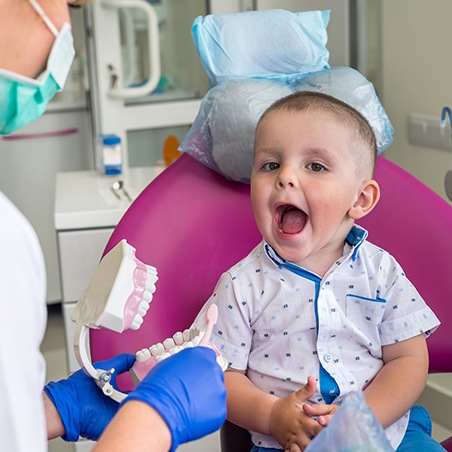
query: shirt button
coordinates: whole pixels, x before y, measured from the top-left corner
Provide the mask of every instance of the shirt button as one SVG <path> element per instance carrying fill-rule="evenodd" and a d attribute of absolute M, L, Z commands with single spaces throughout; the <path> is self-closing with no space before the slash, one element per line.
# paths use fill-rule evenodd
<path fill-rule="evenodd" d="M 327 364 L 328 363 L 332 361 L 332 355 L 328 353 L 327 352 L 324 356 L 324 360 Z"/>

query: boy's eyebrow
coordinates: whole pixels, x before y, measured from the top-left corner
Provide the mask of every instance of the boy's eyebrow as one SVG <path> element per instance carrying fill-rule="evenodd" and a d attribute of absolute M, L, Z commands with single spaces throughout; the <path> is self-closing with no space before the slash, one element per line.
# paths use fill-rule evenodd
<path fill-rule="evenodd" d="M 303 150 L 303 154 L 308 158 L 320 158 L 320 157 L 332 159 L 337 160 L 337 154 L 331 151 L 326 148 L 319 148 L 314 147 Z M 255 147 L 254 150 L 255 152 L 258 151 L 260 155 L 277 155 L 283 152 L 282 150 L 277 147 L 263 146 L 259 147 Z"/>
<path fill-rule="evenodd" d="M 273 146 L 264 145 L 262 146 L 254 146 L 255 150 L 259 150 L 259 152 L 267 153 L 271 153 L 275 152 L 275 147 Z"/>
<path fill-rule="evenodd" d="M 313 147 L 306 150 L 304 152 L 305 157 L 310 158 L 308 159 L 317 158 L 327 158 L 334 161 L 338 160 L 338 157 L 336 153 L 331 151 L 326 148 L 317 148 Z"/>
<path fill-rule="evenodd" d="M 253 153 L 255 156 L 257 152 L 262 159 L 263 156 L 263 158 L 280 155 L 283 152 L 279 149 L 274 147 L 266 146 L 262 146 L 258 147 L 254 146 Z"/>

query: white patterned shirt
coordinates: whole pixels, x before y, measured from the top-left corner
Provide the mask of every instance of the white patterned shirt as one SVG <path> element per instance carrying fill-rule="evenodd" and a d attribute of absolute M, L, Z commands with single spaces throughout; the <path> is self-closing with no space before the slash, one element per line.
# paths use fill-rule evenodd
<path fill-rule="evenodd" d="M 245 371 L 252 382 L 265 392 L 283 397 L 305 385 L 309 374 L 317 378 L 317 390 L 310 403 L 341 403 L 346 394 L 359 389 L 365 389 L 382 367 L 382 346 L 405 340 L 423 333 L 428 335 L 438 327 L 440 322 L 408 279 L 395 259 L 385 251 L 365 240 L 368 232 L 354 225 L 348 236 L 342 256 L 329 270 L 323 278 L 283 259 L 265 242 L 261 242 L 248 256 L 222 275 L 213 294 L 203 308 L 195 321 L 195 325 L 202 326 L 205 311 L 210 304 L 217 303 L 219 312 L 218 321 L 214 328 L 211 340 L 234 369 Z M 395 450 L 405 434 L 409 418 L 408 412 L 386 430 L 386 436 Z M 251 431 L 254 445 L 271 448 L 281 447 L 274 438 Z"/>

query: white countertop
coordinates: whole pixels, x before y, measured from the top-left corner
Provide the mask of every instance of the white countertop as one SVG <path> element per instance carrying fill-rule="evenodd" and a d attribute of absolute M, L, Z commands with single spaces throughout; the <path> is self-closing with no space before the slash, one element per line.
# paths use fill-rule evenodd
<path fill-rule="evenodd" d="M 129 195 L 131 199 L 135 199 L 146 186 L 165 169 L 163 165 L 153 167 L 145 167 L 129 168 L 120 175 L 110 176 L 101 175 L 96 171 L 83 171 L 61 172 L 57 174 L 54 220 L 56 230 L 66 230 L 105 227 L 114 227 L 118 222 L 131 203 L 123 192 L 119 191 L 115 192 L 122 198 L 117 197 L 112 189 L 113 183 L 120 180 L 124 181 L 124 188 Z"/>

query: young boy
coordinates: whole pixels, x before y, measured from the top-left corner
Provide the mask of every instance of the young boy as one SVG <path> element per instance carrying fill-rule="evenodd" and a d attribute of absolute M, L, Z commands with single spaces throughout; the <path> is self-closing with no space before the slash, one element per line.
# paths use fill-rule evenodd
<path fill-rule="evenodd" d="M 410 410 L 425 386 L 428 367 L 426 337 L 438 327 L 439 321 L 409 281 L 392 256 L 366 241 L 367 232 L 354 223 L 369 213 L 379 200 L 379 187 L 373 176 L 377 152 L 374 133 L 363 116 L 350 106 L 330 96 L 311 92 L 299 92 L 275 102 L 261 117 L 256 129 L 254 164 L 251 180 L 251 198 L 255 220 L 264 239 L 248 256 L 221 276 L 216 288 L 195 323 L 201 323 L 206 309 L 212 303 L 218 304 L 219 316 L 211 341 L 230 363 L 225 379 L 228 392 L 228 419 L 251 431 L 255 451 L 281 450 L 292 451 L 304 450 L 312 439 L 330 420 L 347 394 L 362 388 L 369 405 L 382 425 L 392 446 L 398 448 L 408 428 L 415 428 L 416 441 L 425 440 L 422 450 L 443 450 L 424 430 L 428 425 L 417 427 L 419 417 L 429 422 L 428 414 L 422 408 Z"/>

